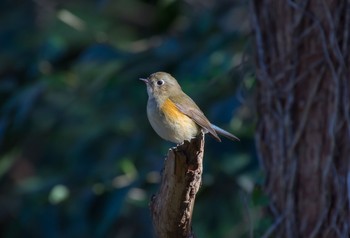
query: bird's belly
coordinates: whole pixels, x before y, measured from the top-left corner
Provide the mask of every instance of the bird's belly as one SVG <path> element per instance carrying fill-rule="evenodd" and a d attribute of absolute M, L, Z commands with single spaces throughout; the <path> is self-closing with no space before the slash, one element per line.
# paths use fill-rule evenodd
<path fill-rule="evenodd" d="M 199 128 L 195 122 L 190 118 L 178 110 L 173 103 L 165 102 L 161 108 L 158 108 L 154 102 L 148 102 L 147 113 L 149 121 L 151 125 L 158 135 L 164 139 L 178 144 L 183 142 L 185 140 L 189 140 L 196 136 L 199 132 Z"/>

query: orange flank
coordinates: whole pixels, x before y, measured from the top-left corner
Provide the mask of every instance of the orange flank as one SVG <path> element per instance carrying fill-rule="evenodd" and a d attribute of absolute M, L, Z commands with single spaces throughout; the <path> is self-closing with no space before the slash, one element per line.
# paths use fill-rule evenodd
<path fill-rule="evenodd" d="M 157 124 L 155 126 L 162 138 L 165 138 L 171 141 L 175 141 L 175 142 L 179 143 L 185 140 L 189 140 L 197 135 L 199 131 L 198 125 L 189 117 L 181 112 L 176 106 L 176 104 L 169 99 L 166 99 L 162 105 L 160 109 L 162 113 L 163 118 L 160 119 L 162 124 Z"/>
<path fill-rule="evenodd" d="M 161 110 L 168 120 L 174 121 L 179 122 L 177 121 L 185 120 L 184 122 L 191 118 L 182 113 L 170 99 L 166 99 L 161 108 Z"/>

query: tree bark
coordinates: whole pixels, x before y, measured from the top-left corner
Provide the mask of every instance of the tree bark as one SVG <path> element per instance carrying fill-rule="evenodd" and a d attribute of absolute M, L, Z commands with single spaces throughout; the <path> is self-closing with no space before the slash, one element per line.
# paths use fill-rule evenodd
<path fill-rule="evenodd" d="M 194 237 L 191 225 L 192 216 L 196 194 L 198 191 L 201 184 L 202 171 L 203 169 L 202 163 L 204 151 L 204 136 L 202 132 L 198 137 L 191 140 L 190 142 L 186 141 L 182 144 L 169 150 L 166 158 L 159 191 L 152 199 L 150 205 L 154 229 L 157 237 L 162 238 L 189 238 Z"/>
<path fill-rule="evenodd" d="M 302 237 L 350 237 L 350 104 L 350 57 L 349 53 L 350 41 L 350 2 L 343 0 L 251 0 L 251 18 L 255 36 L 257 77 L 257 110 L 259 117 L 256 138 L 257 148 L 266 177 L 265 190 L 271 200 L 270 209 L 276 220 L 272 237 L 285 237 L 289 238 Z"/>

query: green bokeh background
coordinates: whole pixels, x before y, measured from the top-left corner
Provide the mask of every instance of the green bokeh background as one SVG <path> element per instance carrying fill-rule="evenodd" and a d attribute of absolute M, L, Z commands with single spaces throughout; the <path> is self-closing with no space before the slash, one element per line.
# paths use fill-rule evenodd
<path fill-rule="evenodd" d="M 3 0 L 0 4 L 0 220 L 0 237 L 153 237 L 152 225 L 148 205 L 150 198 L 157 190 L 164 157 L 171 144 L 160 139 L 151 128 L 146 117 L 146 107 L 147 95 L 144 84 L 137 79 L 158 71 L 167 71 L 178 79 L 184 91 L 194 99 L 212 122 L 232 132 L 242 139 L 240 143 L 224 140 L 221 144 L 207 136 L 204 163 L 203 183 L 198 195 L 194 211 L 193 228 L 198 237 L 242 237 L 261 236 L 271 223 L 264 209 L 268 202 L 259 188 L 263 181 L 254 147 L 254 124 L 255 120 L 253 100 L 254 80 L 248 8 L 248 1 L 228 1 L 120 0 L 73 1 L 53 0 L 19 1 Z"/>

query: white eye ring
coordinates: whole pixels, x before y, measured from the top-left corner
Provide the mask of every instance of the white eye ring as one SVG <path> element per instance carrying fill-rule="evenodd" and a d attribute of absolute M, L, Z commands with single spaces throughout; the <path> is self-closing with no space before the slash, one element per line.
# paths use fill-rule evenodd
<path fill-rule="evenodd" d="M 159 80 L 155 83 L 159 86 L 160 86 L 164 84 L 164 80 Z"/>

